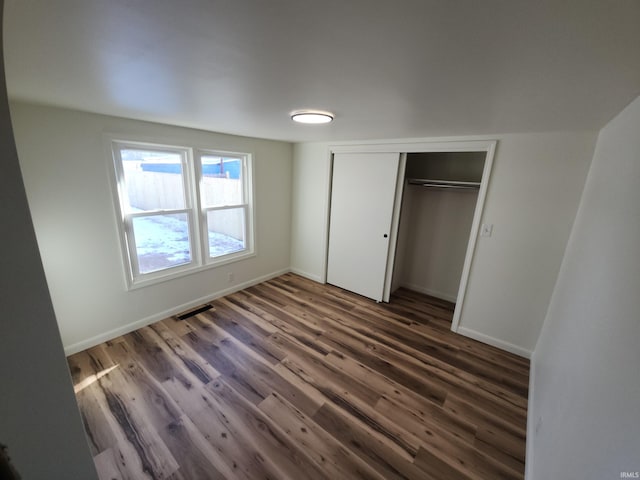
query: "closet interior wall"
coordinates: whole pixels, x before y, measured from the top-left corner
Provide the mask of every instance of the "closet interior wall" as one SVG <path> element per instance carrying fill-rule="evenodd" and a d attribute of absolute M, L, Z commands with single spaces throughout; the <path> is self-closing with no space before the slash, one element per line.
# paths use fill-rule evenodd
<path fill-rule="evenodd" d="M 411 153 L 407 155 L 405 180 L 392 285 L 392 291 L 402 287 L 456 303 L 478 195 L 478 188 L 462 188 L 423 186 L 431 182 L 421 182 L 416 180 L 434 180 L 444 182 L 467 182 L 480 185 L 487 152 L 440 152 L 436 153 Z"/>

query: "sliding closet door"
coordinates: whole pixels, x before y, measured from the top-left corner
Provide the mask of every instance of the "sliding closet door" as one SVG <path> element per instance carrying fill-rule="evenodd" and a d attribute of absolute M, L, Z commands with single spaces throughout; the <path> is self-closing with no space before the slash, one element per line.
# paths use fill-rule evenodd
<path fill-rule="evenodd" d="M 378 301 L 382 301 L 384 288 L 396 186 L 400 153 L 341 153 L 334 155 L 327 274 L 327 282 Z"/>

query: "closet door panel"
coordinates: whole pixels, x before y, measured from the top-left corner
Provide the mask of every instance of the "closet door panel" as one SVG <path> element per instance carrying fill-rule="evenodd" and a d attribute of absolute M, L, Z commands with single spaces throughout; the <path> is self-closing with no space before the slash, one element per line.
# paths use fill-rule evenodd
<path fill-rule="evenodd" d="M 400 153 L 347 153 L 349 154 L 334 154 L 327 276 L 327 282 L 378 301 L 382 300 L 385 281 L 394 203 Z"/>

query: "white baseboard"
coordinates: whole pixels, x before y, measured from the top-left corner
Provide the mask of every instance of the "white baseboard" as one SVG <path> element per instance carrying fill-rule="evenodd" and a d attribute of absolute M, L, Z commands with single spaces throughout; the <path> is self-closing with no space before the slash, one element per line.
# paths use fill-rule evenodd
<path fill-rule="evenodd" d="M 289 270 L 290 272 L 295 274 L 306 278 L 316 282 L 319 283 L 324 283 L 319 275 L 312 274 L 298 269 L 296 268 L 290 268 Z"/>
<path fill-rule="evenodd" d="M 467 328 L 462 326 L 459 326 L 456 333 L 458 333 L 465 336 L 479 341 L 496 347 L 519 356 L 529 359 L 531 358 L 532 352 L 514 344 L 495 338 Z"/>
<path fill-rule="evenodd" d="M 454 303 L 457 301 L 457 296 L 441 292 L 413 284 L 406 283 L 402 283 L 400 286 L 413 291 L 427 295 Z"/>
<path fill-rule="evenodd" d="M 291 271 L 287 268 L 241 283 L 175 307 L 158 313 L 106 332 L 64 347 L 65 355 L 69 356 L 115 338 L 169 317 L 224 296 L 244 289 L 282 275 Z"/>
<path fill-rule="evenodd" d="M 527 406 L 527 422 L 526 445 L 525 470 L 525 480 L 533 480 L 533 441 L 535 434 L 535 427 L 536 423 L 535 418 L 535 412 L 533 407 L 535 372 L 535 363 L 532 355 L 531 359 L 529 377 L 528 403 Z"/>

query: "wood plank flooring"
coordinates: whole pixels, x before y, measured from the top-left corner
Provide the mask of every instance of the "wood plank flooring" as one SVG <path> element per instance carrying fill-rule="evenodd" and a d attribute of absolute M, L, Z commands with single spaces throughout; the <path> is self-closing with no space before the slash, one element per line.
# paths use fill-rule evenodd
<path fill-rule="evenodd" d="M 335 287 L 318 284 L 290 273 L 210 303 L 214 308 L 182 321 L 170 318 L 74 355 L 68 359 L 89 444 L 101 479 L 269 479 L 273 480 L 332 479 L 523 479 L 529 361 L 450 332 L 453 304 L 401 289 L 388 304 L 379 304 Z"/>

